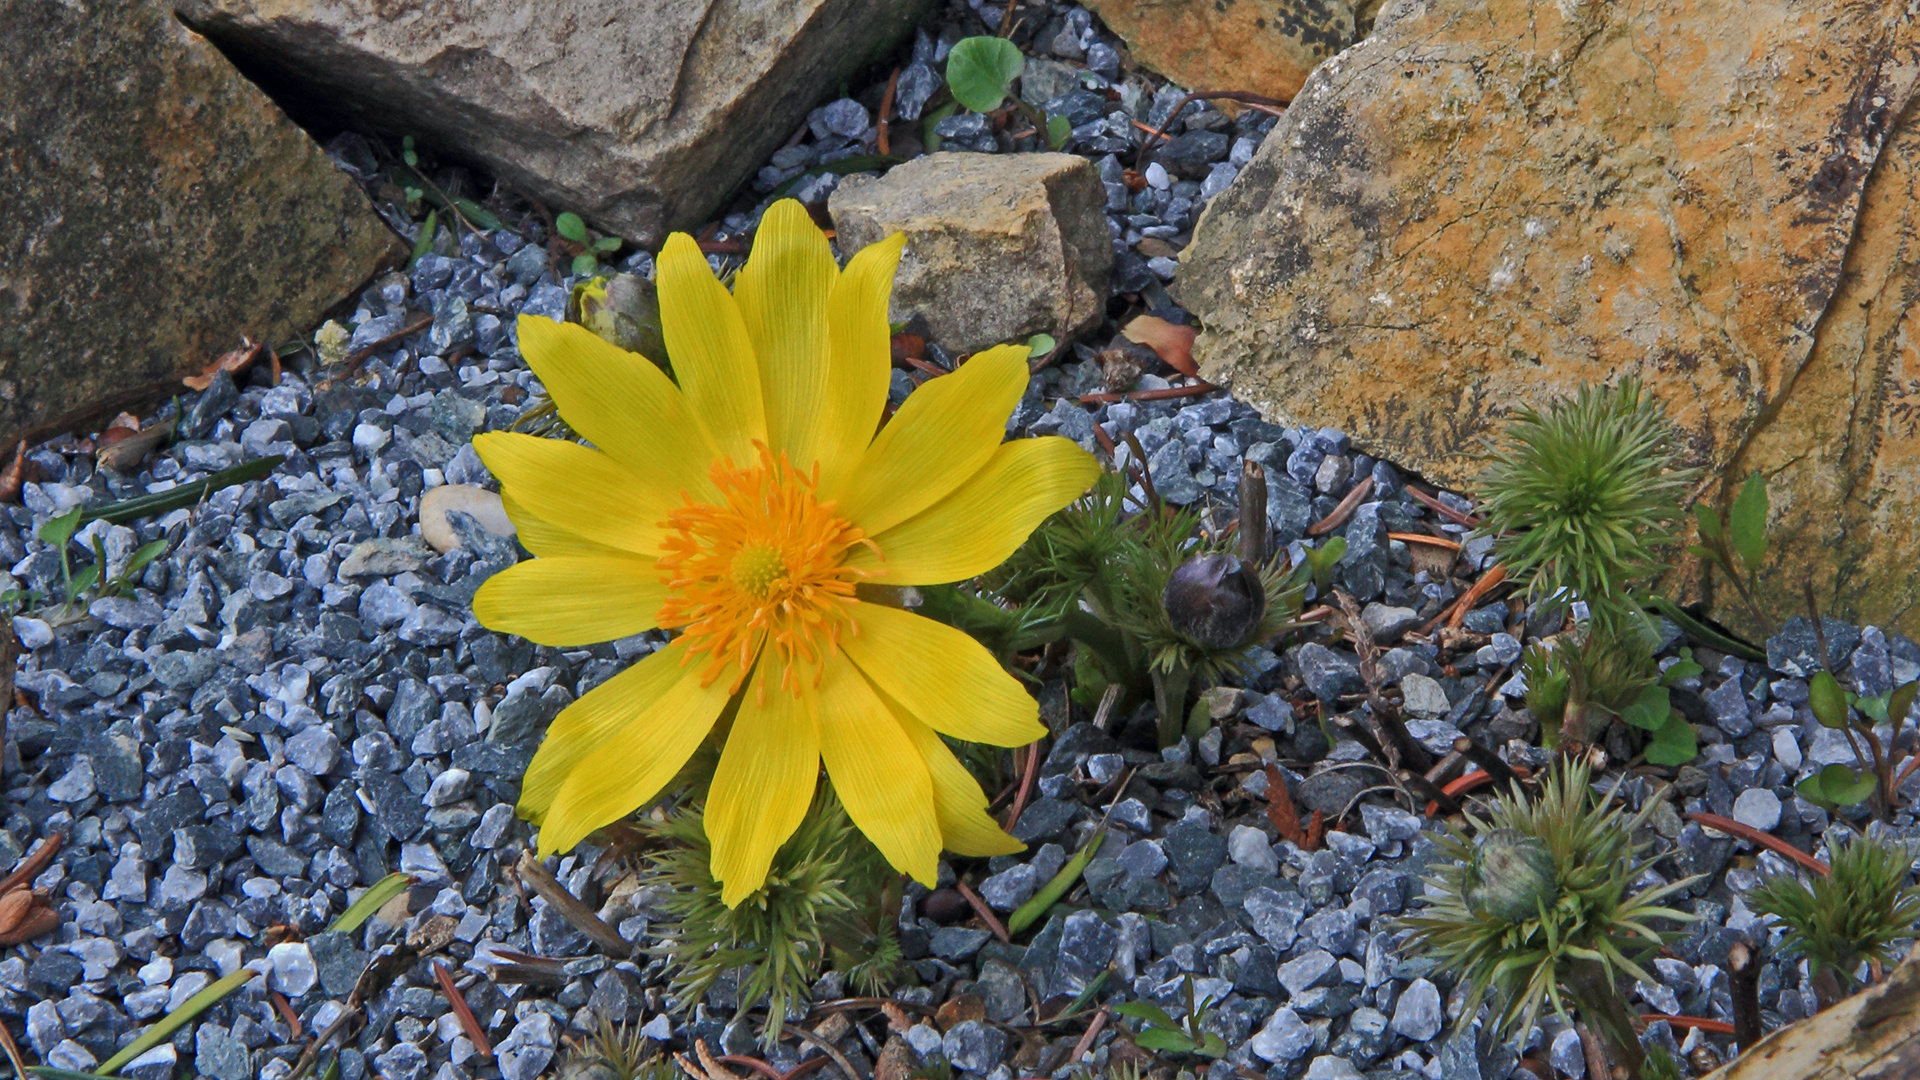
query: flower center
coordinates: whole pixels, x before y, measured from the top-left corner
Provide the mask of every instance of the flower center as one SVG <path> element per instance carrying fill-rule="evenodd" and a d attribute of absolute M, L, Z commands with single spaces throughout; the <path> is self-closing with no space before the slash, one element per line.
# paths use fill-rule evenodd
<path fill-rule="evenodd" d="M 816 478 L 805 475 L 761 445 L 757 465 L 736 469 L 730 460 L 716 462 L 710 474 L 722 497 L 719 503 L 687 503 L 671 513 L 658 567 L 669 594 L 658 615 L 661 627 L 682 630 L 690 661 L 702 657 L 704 686 L 729 673 L 736 692 L 765 646 L 774 648 L 786 665 L 785 687 L 799 693 L 798 668 L 812 667 L 816 684 L 843 631 L 855 632 L 848 614 L 856 583 L 866 572 L 842 564 L 855 545 L 872 545 L 860 530 L 833 513 L 834 504 L 816 499 Z"/>
<path fill-rule="evenodd" d="M 776 583 L 786 574 L 786 567 L 778 549 L 769 544 L 757 544 L 740 549 L 733 558 L 730 571 L 733 582 L 743 592 L 763 600 L 769 596 Z"/>

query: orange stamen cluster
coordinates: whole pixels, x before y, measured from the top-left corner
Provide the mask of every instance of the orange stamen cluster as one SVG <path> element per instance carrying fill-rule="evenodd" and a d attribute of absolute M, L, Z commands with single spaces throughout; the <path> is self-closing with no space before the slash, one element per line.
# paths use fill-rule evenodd
<path fill-rule="evenodd" d="M 670 594 L 657 616 L 662 628 L 680 628 L 688 645 L 687 660 L 703 655 L 702 685 L 710 685 L 730 668 L 736 692 L 764 646 L 772 646 L 784 662 L 783 687 L 800 693 L 797 671 L 811 667 L 816 686 L 843 630 L 852 627 L 848 612 L 857 582 L 866 573 L 843 564 L 847 552 L 856 545 L 871 544 L 860 530 L 833 513 L 836 504 L 816 499 L 817 472 L 810 478 L 757 442 L 759 465 L 737 469 L 729 459 L 715 462 L 710 474 L 723 499 L 719 505 L 688 502 L 670 515 L 658 567 Z"/>

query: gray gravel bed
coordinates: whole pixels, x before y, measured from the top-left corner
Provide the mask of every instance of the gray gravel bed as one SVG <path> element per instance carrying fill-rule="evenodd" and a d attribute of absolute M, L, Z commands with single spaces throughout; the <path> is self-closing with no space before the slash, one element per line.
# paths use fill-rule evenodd
<path fill-rule="evenodd" d="M 355 350 L 428 311 L 432 326 L 371 356 L 362 382 L 320 389 L 321 373 L 293 371 L 271 388 L 260 373 L 181 399 L 179 439 L 132 475 L 105 474 L 70 436 L 36 447 L 22 505 L 0 508 L 0 588 L 57 589 L 60 559 L 36 534 L 55 513 L 171 487 L 265 453 L 287 456 L 269 478 L 214 493 L 198 510 L 85 530 L 117 568 L 144 542 L 167 536 L 172 548 L 123 596 L 99 599 L 71 622 L 21 615 L 18 684 L 34 703 L 9 714 L 0 866 L 59 831 L 66 845 L 38 879 L 62 914 L 60 935 L 0 952 L 0 1010 L 48 1065 L 87 1070 L 220 975 L 257 961 L 271 972 L 129 1067 L 129 1077 L 284 1078 L 300 1048 L 268 992 L 282 996 L 310 1034 L 335 1020 L 370 958 L 436 936 L 496 1054 L 478 1056 L 425 963 L 404 964 L 341 1059 L 341 1077 L 532 1079 L 600 1016 L 636 1024 L 661 1045 L 760 1052 L 725 980 L 690 1010 L 670 1009 L 660 960 L 608 958 L 556 912 L 502 877 L 530 840 L 511 812 L 521 774 L 546 723 L 570 702 L 664 641 L 657 633 L 577 650 L 538 647 L 479 627 L 467 604 L 480 581 L 517 558 L 516 546 L 461 520 L 462 548 L 441 554 L 419 539 L 420 496 L 439 484 L 491 484 L 468 439 L 513 424 L 537 387 L 515 350 L 515 314 L 562 316 L 572 278 L 554 279 L 543 250 L 512 229 L 446 249 L 374 284 L 346 321 Z M 1111 808 L 1112 829 L 1085 874 L 1082 911 L 1048 920 L 1027 945 L 1003 945 L 915 885 L 899 922 L 915 984 L 895 994 L 917 1017 L 964 995 L 978 1017 L 945 1028 L 922 1019 L 901 1036 L 917 1059 L 988 1079 L 1070 1074 L 1079 1025 L 1025 1037 L 1034 1001 L 1054 1009 L 1108 973 L 1097 1000 L 1149 999 L 1178 1012 L 1188 983 L 1213 1003 L 1205 1024 L 1232 1048 L 1207 1076 L 1507 1078 L 1517 1053 L 1453 1031 L 1462 992 L 1426 962 L 1400 956 L 1392 919 L 1420 899 L 1435 823 L 1372 787 L 1364 749 L 1327 740 L 1305 712 L 1361 688 L 1356 655 L 1326 639 L 1253 654 L 1248 685 L 1216 697 L 1217 730 L 1155 753 L 1147 714 L 1100 732 L 1054 682 L 1041 695 L 1055 737 L 1016 831 L 1028 853 L 958 866 L 998 912 L 1032 896 Z M 1226 396 L 1081 406 L 1104 373 L 1086 346 L 1033 380 L 1009 427 L 1016 433 L 1137 439 L 1157 492 L 1227 520 L 1243 460 L 1266 465 L 1275 542 L 1292 548 L 1363 479 L 1373 488 L 1335 534 L 1348 543 L 1336 581 L 1362 603 L 1420 739 L 1444 749 L 1462 732 L 1520 761 L 1537 756 L 1512 669 L 1529 628 L 1501 601 L 1469 613 L 1465 649 L 1404 642 L 1401 635 L 1448 607 L 1460 586 L 1388 533 L 1431 530 L 1465 541 L 1463 575 L 1484 567 L 1489 547 L 1410 497 L 1396 468 L 1355 451 L 1341 432 L 1277 427 Z M 1072 149 L 1100 162 L 1118 255 L 1113 290 L 1158 306 L 1196 214 L 1250 156 L 1271 119 L 1195 105 L 1171 119 L 1180 91 L 1119 78 L 1118 42 L 1081 9 L 1062 6 L 1029 83 L 1056 82 L 1044 105 L 1074 119 Z M 1701 735 L 1702 759 L 1678 772 L 1681 808 L 1728 815 L 1813 851 L 1854 827 L 1799 799 L 1792 784 L 1824 764 L 1853 761 L 1843 738 L 1815 724 L 1805 702 L 1814 638 L 1803 619 L 1769 643 L 1766 665 L 1694 651 L 1709 669 L 1674 695 Z M 1733 941 L 1776 936 L 1739 898 L 1776 859 L 1665 813 L 1654 824 L 1667 855 L 1648 877 L 1708 876 L 1682 903 L 1702 918 L 1637 992 L 1644 1011 L 1729 1018 L 1726 955 Z M 754 184 L 762 197 L 814 166 L 873 149 L 872 111 L 852 98 L 821 107 L 805 140 L 774 155 Z M 1835 668 L 1863 694 L 1920 676 L 1920 646 L 1834 622 L 1825 629 Z M 646 892 L 606 892 L 589 846 L 548 865 L 634 944 L 656 944 L 660 912 Z M 1305 808 L 1356 814 L 1312 853 L 1279 839 L 1264 812 L 1269 761 Z M 322 931 L 365 887 L 394 869 L 417 875 L 403 914 L 346 935 Z M 922 35 L 897 91 L 903 117 L 918 117 L 958 30 L 937 20 Z M 1773 961 L 1760 982 L 1769 1025 L 1807 1015 L 1815 998 L 1800 967 Z M 503 949 L 561 959 L 555 986 L 495 982 Z M 1550 1020 L 1525 1041 L 1569 1076 L 1581 1076 L 1577 1037 Z M 829 1033 L 856 1067 L 870 1070 L 889 1033 L 877 1022 Z M 1136 116 L 1173 135 L 1128 189 Z M 948 145 L 1012 153 L 1004 138 L 961 119 L 942 123 Z M 768 1056 L 780 1069 L 818 1051 L 790 1040 Z M 754 206 L 726 218 L 720 238 L 750 233 Z M 795 194 L 818 203 L 837 179 L 805 178 Z M 1103 1066 L 1115 1052 L 1111 1025 L 1084 1064 Z M 299 940 L 262 946 L 274 926 Z M 828 974 L 815 998 L 844 995 Z M 915 385 L 897 371 L 896 401 Z"/>

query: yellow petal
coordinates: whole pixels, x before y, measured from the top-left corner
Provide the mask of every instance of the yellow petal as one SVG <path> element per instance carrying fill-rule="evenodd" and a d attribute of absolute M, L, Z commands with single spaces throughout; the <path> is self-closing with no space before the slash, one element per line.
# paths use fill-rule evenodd
<path fill-rule="evenodd" d="M 712 875 L 723 884 L 722 901 L 731 908 L 763 885 L 774 855 L 802 821 L 813 799 L 820 767 L 820 738 L 809 697 L 798 697 L 780 687 L 780 663 L 769 653 L 747 687 L 713 778 L 704 813 L 705 830 L 710 841 Z"/>
<path fill-rule="evenodd" d="M 659 292 L 663 333 L 678 384 L 718 450 L 743 467 L 758 460 L 751 442 L 766 439 L 766 425 L 755 353 L 736 302 L 715 276 L 695 241 L 684 233 L 671 234 L 657 259 L 656 278 Z"/>
<path fill-rule="evenodd" d="M 777 452 L 786 451 L 796 466 L 807 471 L 818 455 L 817 437 L 829 380 L 828 299 L 839 273 L 826 238 L 801 204 L 788 198 L 771 205 L 761 219 L 747 263 L 736 276 L 733 295 L 757 359 L 770 447 Z"/>
<path fill-rule="evenodd" d="M 509 491 L 503 488 L 501 495 L 505 511 L 515 526 L 519 543 L 536 556 L 553 557 L 576 555 L 602 555 L 618 553 L 619 549 L 591 541 L 557 524 L 540 517 L 514 499 Z"/>
<path fill-rule="evenodd" d="M 867 580 L 880 584 L 940 584 L 972 578 L 1002 564 L 1042 521 L 1086 491 L 1100 474 L 1099 462 L 1070 440 L 1051 436 L 1001 444 L 984 467 L 939 504 L 873 538 L 880 554 L 865 546 L 854 548 L 847 562 L 874 574 Z"/>
<path fill-rule="evenodd" d="M 636 354 L 622 350 L 577 324 L 562 324 L 543 317 L 523 315 L 518 320 L 520 350 L 570 427 L 620 463 L 647 476 L 651 483 L 673 495 L 683 490 L 711 496 L 708 475 L 715 449 L 682 392 L 655 364 Z"/>
<path fill-rule="evenodd" d="M 1016 853 L 1025 849 L 1025 845 L 1007 834 L 987 813 L 988 800 L 973 777 L 934 731 L 909 716 L 896 712 L 896 718 L 920 751 L 927 764 L 932 782 L 937 817 L 946 849 L 960 855 L 979 857 Z"/>
<path fill-rule="evenodd" d="M 942 734 L 969 741 L 1009 747 L 1025 745 L 1046 734 L 1038 720 L 1038 704 L 984 647 L 963 631 L 897 608 L 858 602 L 851 613 L 858 633 L 842 637 L 842 648 L 874 685 L 918 720 Z"/>
<path fill-rule="evenodd" d="M 594 697 L 611 686 L 613 696 L 642 701 L 656 697 L 683 677 L 684 643 L 675 641 L 636 662 L 564 710 L 554 719 L 523 777 L 519 808 L 521 816 L 539 825 L 567 776 L 579 761 L 601 749 L 610 736 L 625 725 L 631 714 L 603 707 L 607 702 Z"/>
<path fill-rule="evenodd" d="M 889 309 L 891 290 L 906 237 L 898 233 L 856 252 L 835 282 L 827 305 L 831 360 L 818 435 L 822 493 L 837 493 L 852 474 L 878 428 L 887 397 L 891 368 Z"/>
<path fill-rule="evenodd" d="M 620 553 L 601 555 L 546 557 L 525 561 L 494 575 L 481 585 L 472 600 L 475 617 L 491 630 L 519 635 L 544 646 L 573 646 L 609 641 L 654 628 L 666 593 L 653 560 Z"/>
<path fill-rule="evenodd" d="M 930 380 L 911 395 L 866 451 L 858 474 L 849 480 L 838 512 L 874 536 L 936 504 L 983 467 L 1004 438 L 1007 420 L 1027 386 L 1026 346 L 998 346 L 974 355 L 954 373 Z"/>
<path fill-rule="evenodd" d="M 703 688 L 694 672 L 679 666 L 684 651 L 677 643 L 658 652 L 592 690 L 557 716 L 526 774 L 520 805 L 523 814 L 540 824 L 539 848 L 542 855 L 570 849 L 595 830 L 622 818 L 657 797 L 693 753 L 727 704 L 729 686 L 724 680 Z"/>
<path fill-rule="evenodd" d="M 586 540 L 619 550 L 650 557 L 657 556 L 669 513 L 682 502 L 680 492 L 628 468 L 603 452 L 568 441 L 515 433 L 493 432 L 474 436 L 473 445 L 486 466 L 520 506 L 548 522 L 567 522 L 565 530 Z M 530 537 L 523 532 L 521 538 L 530 550 L 541 553 L 532 543 L 547 540 L 551 533 Z M 705 492 L 695 498 L 718 498 Z"/>
<path fill-rule="evenodd" d="M 934 806 L 932 784 L 925 761 L 884 702 L 852 665 L 837 657 L 828 663 L 824 679 L 814 691 L 821 754 L 835 791 L 853 821 L 894 867 L 928 886 L 934 884 L 942 841 Z"/>

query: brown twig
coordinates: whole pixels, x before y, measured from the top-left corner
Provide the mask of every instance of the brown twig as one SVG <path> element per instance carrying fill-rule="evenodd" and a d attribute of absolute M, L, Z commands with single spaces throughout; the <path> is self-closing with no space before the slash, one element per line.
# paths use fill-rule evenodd
<path fill-rule="evenodd" d="M 1142 401 L 1174 399 L 1201 395 L 1219 389 L 1216 385 L 1202 381 L 1179 386 L 1121 393 L 1093 392 L 1081 395 L 1077 400 L 1082 404 L 1115 403 L 1123 400 Z"/>
<path fill-rule="evenodd" d="M 1462 735 L 1453 742 L 1454 750 L 1467 758 L 1490 776 L 1491 780 L 1503 788 L 1509 788 L 1518 781 L 1518 776 L 1498 754 L 1481 746 L 1468 736 Z"/>
<path fill-rule="evenodd" d="M 1025 764 L 1015 798 L 1003 825 L 1004 829 L 1011 830 L 1017 822 L 1026 805 L 1036 779 L 1039 762 L 1039 740 L 1028 745 Z"/>
<path fill-rule="evenodd" d="M 1824 877 L 1830 875 L 1830 867 L 1824 862 L 1779 838 L 1731 819 L 1715 814 L 1700 812 L 1689 812 L 1683 816 L 1693 822 L 1769 849 Z"/>
<path fill-rule="evenodd" d="M 1156 128 L 1140 124 L 1136 121 L 1135 126 L 1149 134 L 1136 152 L 1134 163 L 1137 169 L 1156 140 L 1165 138 L 1164 127 L 1179 117 L 1187 104 L 1196 100 L 1231 100 L 1277 116 L 1290 102 L 1242 91 L 1222 90 L 1211 91 L 1201 90 L 1189 92 L 1176 104 L 1160 127 Z"/>
<path fill-rule="evenodd" d="M 1079 1063 L 1084 1055 L 1090 1051 L 1094 1041 L 1107 1022 L 1109 1014 L 1106 1008 L 1102 1007 L 1095 1015 L 1089 1024 L 1087 1029 L 1073 1047 L 1066 1063 L 1072 1065 Z"/>
<path fill-rule="evenodd" d="M 3 1049 L 15 1072 L 15 1077 L 23 1080 L 30 1075 L 10 1030 L 3 1021 L 0 1021 L 0 1049 Z"/>
<path fill-rule="evenodd" d="M 356 374 L 362 365 L 379 350 L 397 342 L 431 325 L 434 317 L 430 313 L 418 312 L 398 330 L 372 342 L 363 348 L 348 356 L 340 371 L 322 381 L 318 389 L 325 390 Z"/>
<path fill-rule="evenodd" d="M 1737 941 L 1730 947 L 1728 967 L 1735 1040 L 1741 1051 L 1749 1050 L 1763 1038 L 1758 982 L 1762 965 L 1757 951 L 1746 943 Z"/>
<path fill-rule="evenodd" d="M 1731 1035 L 1735 1034 L 1734 1025 L 1723 1021 L 1690 1016 L 1660 1013 L 1646 1013 L 1640 1015 L 1640 1019 L 1649 1024 L 1665 1020 L 1671 1027 L 1682 1030 L 1692 1028 L 1714 1034 Z"/>
<path fill-rule="evenodd" d="M 274 1008 L 288 1024 L 290 1033 L 290 1041 L 302 1039 L 303 1033 L 303 1027 L 297 1014 L 282 993 L 269 989 L 268 994 L 269 1001 Z"/>
<path fill-rule="evenodd" d="M 0 880 L 0 895 L 18 886 L 29 884 L 46 866 L 58 852 L 66 835 L 64 830 L 58 830 L 48 835 L 6 878 Z"/>
<path fill-rule="evenodd" d="M 1010 944 L 1010 936 L 1004 925 L 978 895 L 963 881 L 956 881 L 956 888 L 999 941 L 1004 944 Z"/>
<path fill-rule="evenodd" d="M 787 1075 L 766 1061 L 745 1055 L 730 1054 L 719 1056 L 716 1060 L 724 1064 L 737 1066 L 748 1069 L 770 1080 L 787 1080 Z M 828 1059 L 822 1057 L 814 1060 L 823 1065 Z"/>
<path fill-rule="evenodd" d="M 1268 486 L 1264 468 L 1257 462 L 1245 460 L 1237 486 L 1238 504 L 1238 545 L 1240 558 L 1243 562 L 1256 567 L 1264 566 L 1271 557 L 1271 531 L 1268 514 Z"/>
<path fill-rule="evenodd" d="M 879 108 L 879 116 L 876 127 L 876 148 L 882 156 L 891 156 L 889 123 L 901 69 L 895 66 L 890 77 Z"/>
<path fill-rule="evenodd" d="M 1112 717 L 1124 688 L 1118 683 L 1109 684 L 1104 692 L 1094 715 L 1094 726 L 1104 732 L 1109 730 L 1112 722 Z"/>
<path fill-rule="evenodd" d="M 843 1053 L 829 1041 L 802 1027 L 788 1022 L 783 1026 L 786 1033 L 816 1047 L 833 1060 L 849 1080 L 864 1080 Z"/>
<path fill-rule="evenodd" d="M 1463 513 L 1447 505 L 1434 496 L 1411 484 L 1407 484 L 1404 489 L 1411 496 L 1424 505 L 1457 524 L 1477 529 L 1481 524 L 1480 519 L 1472 515 Z"/>
<path fill-rule="evenodd" d="M 1476 582 L 1452 604 L 1420 627 L 1415 633 L 1421 637 L 1429 636 L 1444 620 L 1450 628 L 1459 629 L 1463 623 L 1466 614 L 1487 593 L 1506 579 L 1506 571 L 1503 565 L 1496 565 L 1484 573 Z"/>
<path fill-rule="evenodd" d="M 493 1051 L 484 1031 L 458 987 L 446 963 L 436 960 L 433 965 L 435 975 L 443 992 L 448 999 L 463 1029 L 481 1057 L 492 1057 Z"/>
<path fill-rule="evenodd" d="M 1147 506 L 1157 508 L 1162 505 L 1161 500 L 1153 483 L 1148 468 L 1149 458 L 1135 433 L 1131 431 L 1123 431 L 1122 436 L 1130 450 L 1130 467 L 1134 468 L 1133 477 L 1140 485 L 1146 497 Z"/>
<path fill-rule="evenodd" d="M 1463 625 L 1465 615 L 1469 611 L 1495 587 L 1506 580 L 1507 572 L 1504 565 L 1496 564 L 1485 572 L 1467 591 L 1456 604 L 1448 622 L 1449 628 L 1458 629 Z"/>
<path fill-rule="evenodd" d="M 1357 483 L 1326 517 L 1310 525 L 1307 530 L 1308 536 L 1322 536 L 1343 524 L 1372 490 L 1374 481 L 1370 475 Z"/>
<path fill-rule="evenodd" d="M 517 874 L 579 930 L 613 955 L 624 957 L 633 955 L 633 947 L 591 909 L 567 890 L 531 852 L 523 852 L 516 866 Z"/>
<path fill-rule="evenodd" d="M 1462 546 L 1458 542 L 1425 534 L 1411 533 L 1389 532 L 1388 537 L 1393 540 L 1459 551 Z"/>

